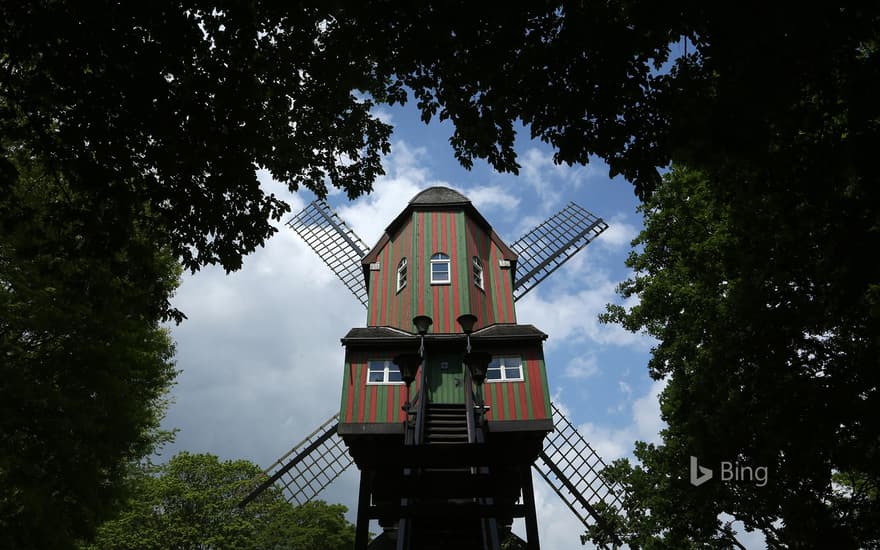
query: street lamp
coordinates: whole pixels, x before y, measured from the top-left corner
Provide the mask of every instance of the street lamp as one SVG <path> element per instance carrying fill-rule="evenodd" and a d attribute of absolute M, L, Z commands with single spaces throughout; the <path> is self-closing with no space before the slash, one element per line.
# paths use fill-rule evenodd
<path fill-rule="evenodd" d="M 457 318 L 457 322 L 461 327 L 466 336 L 466 352 L 464 360 L 471 373 L 471 377 L 477 388 L 476 394 L 479 411 L 479 422 L 482 423 L 483 419 L 483 410 L 482 385 L 486 378 L 487 369 L 491 359 L 491 354 L 484 352 L 472 352 L 470 336 L 478 320 L 476 316 L 466 312 Z"/>
<path fill-rule="evenodd" d="M 491 354 L 487 352 L 478 351 L 476 352 L 469 352 L 465 354 L 464 360 L 470 370 L 472 378 L 477 387 L 476 395 L 477 397 L 477 404 L 479 411 L 479 423 L 482 424 L 484 408 L 483 406 L 482 387 L 484 381 L 485 381 L 489 363 L 491 362 L 492 358 Z"/>
<path fill-rule="evenodd" d="M 467 345 L 466 350 L 469 354 L 471 352 L 470 335 L 473 331 L 474 326 L 478 320 L 476 316 L 469 313 L 460 315 L 457 319 L 457 322 L 461 327 L 467 338 Z"/>
<path fill-rule="evenodd" d="M 419 366 L 422 361 L 422 355 L 415 353 L 405 353 L 393 357 L 393 363 L 399 366 L 402 378 L 406 385 L 406 402 L 401 408 L 409 415 L 411 405 L 410 398 L 410 387 L 416 376 Z"/>
<path fill-rule="evenodd" d="M 433 323 L 431 317 L 424 315 L 418 315 L 412 319 L 412 321 L 417 330 L 418 334 L 422 335 L 426 334 L 429 328 Z"/>
<path fill-rule="evenodd" d="M 424 337 L 430 327 L 433 323 L 431 317 L 424 315 L 418 315 L 413 318 L 412 321 L 417 330 L 417 331 L 420 336 L 420 344 L 419 355 L 424 359 Z"/>

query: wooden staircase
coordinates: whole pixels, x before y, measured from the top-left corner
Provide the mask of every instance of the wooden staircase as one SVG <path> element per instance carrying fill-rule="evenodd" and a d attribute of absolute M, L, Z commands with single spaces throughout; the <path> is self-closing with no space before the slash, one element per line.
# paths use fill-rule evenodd
<path fill-rule="evenodd" d="M 466 409 L 465 404 L 436 404 L 430 403 L 426 408 L 424 443 L 430 445 L 457 445 L 469 443 Z"/>

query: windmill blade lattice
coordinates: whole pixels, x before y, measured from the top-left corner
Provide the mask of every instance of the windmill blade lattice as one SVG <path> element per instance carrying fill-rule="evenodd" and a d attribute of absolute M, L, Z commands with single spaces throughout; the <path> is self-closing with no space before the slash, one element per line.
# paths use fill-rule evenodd
<path fill-rule="evenodd" d="M 360 261 L 368 252 L 366 245 L 341 219 L 326 201 L 320 199 L 313 202 L 287 223 L 317 254 L 342 281 L 366 308 L 368 301 L 368 295 L 364 280 Z"/>
<path fill-rule="evenodd" d="M 279 459 L 263 473 L 269 477 L 250 493 L 238 506 L 244 506 L 269 487 L 277 483 L 284 490 L 287 501 L 302 505 L 310 501 L 354 463 L 343 441 L 337 434 L 338 416 L 334 414 L 306 438 Z"/>
<path fill-rule="evenodd" d="M 519 256 L 517 270 L 521 274 L 515 282 L 513 291 L 514 300 L 518 300 L 557 269 L 600 234 L 608 228 L 607 223 L 571 201 L 567 206 L 524 235 L 509 247 Z"/>
<path fill-rule="evenodd" d="M 624 489 L 618 484 L 610 484 L 601 477 L 600 473 L 606 466 L 605 462 L 554 404 L 552 404 L 554 420 L 556 431 L 548 435 L 544 442 L 544 447 L 534 467 L 586 527 L 602 521 L 595 508 L 596 503 L 603 502 L 618 512 L 623 508 Z"/>

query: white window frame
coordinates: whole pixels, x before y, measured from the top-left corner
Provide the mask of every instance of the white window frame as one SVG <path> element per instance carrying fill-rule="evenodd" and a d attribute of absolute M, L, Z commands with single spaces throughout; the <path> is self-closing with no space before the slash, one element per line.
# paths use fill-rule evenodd
<path fill-rule="evenodd" d="M 397 285 L 396 289 L 397 293 L 407 286 L 407 277 L 408 273 L 407 264 L 407 258 L 403 257 L 398 265 L 397 272 Z"/>
<path fill-rule="evenodd" d="M 508 382 L 513 382 L 524 381 L 523 362 L 521 356 L 493 356 L 488 368 L 487 373 L 486 383 Z M 518 377 L 508 377 L 507 369 L 518 367 Z M 499 378 L 489 378 L 490 371 L 494 370 L 499 372 Z M 511 363 L 516 362 L 516 367 Z"/>
<path fill-rule="evenodd" d="M 451 261 L 450 256 L 442 252 L 436 252 L 431 256 L 430 265 L 430 284 L 451 284 Z M 445 280 L 437 279 L 435 278 L 434 265 L 445 264 L 447 277 Z"/>
<path fill-rule="evenodd" d="M 400 374 L 399 366 L 393 363 L 392 359 L 372 359 L 367 361 L 367 374 L 366 385 L 404 385 L 402 378 L 399 381 L 395 380 L 391 380 L 391 373 L 394 372 Z M 382 372 L 382 380 L 371 380 L 371 374 Z"/>
<path fill-rule="evenodd" d="M 479 289 L 484 289 L 484 271 L 482 262 L 478 256 L 472 256 L 472 270 L 474 283 Z"/>

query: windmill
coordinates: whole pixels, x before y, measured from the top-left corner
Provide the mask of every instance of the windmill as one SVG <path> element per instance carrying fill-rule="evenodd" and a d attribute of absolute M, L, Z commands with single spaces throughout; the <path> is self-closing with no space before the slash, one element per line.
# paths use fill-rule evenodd
<path fill-rule="evenodd" d="M 609 485 L 599 474 L 605 462 L 550 400 L 542 347 L 547 335 L 532 325 L 517 324 L 514 304 L 608 227 L 605 222 L 572 202 L 508 247 L 466 197 L 447 187 L 432 187 L 416 194 L 371 250 L 322 199 L 312 203 L 288 223 L 367 308 L 367 327 L 353 328 L 341 340 L 346 349 L 340 410 L 266 470 L 266 479 L 241 502 L 243 506 L 273 484 L 280 484 L 289 500 L 304 505 L 355 463 L 360 472 L 355 548 L 367 549 L 369 521 L 377 519 L 384 532 L 370 544 L 370 548 L 430 548 L 453 544 L 460 548 L 498 549 L 515 517 L 525 519 L 527 548 L 539 548 L 531 468 L 535 468 L 586 527 L 603 521 L 596 507 L 600 504 L 619 510 L 623 496 L 622 487 Z"/>

